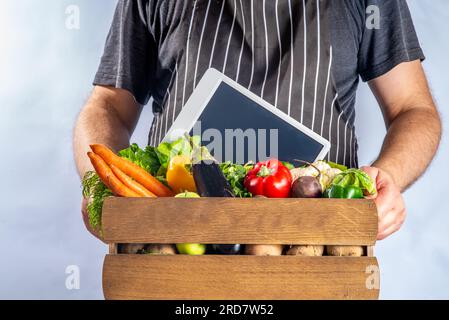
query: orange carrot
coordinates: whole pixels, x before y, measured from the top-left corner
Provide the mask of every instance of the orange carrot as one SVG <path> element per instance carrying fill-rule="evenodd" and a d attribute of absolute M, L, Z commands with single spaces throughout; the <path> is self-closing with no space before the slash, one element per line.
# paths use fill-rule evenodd
<path fill-rule="evenodd" d="M 153 193 L 148 190 L 143 186 L 128 176 L 122 171 L 115 166 L 111 164 L 110 168 L 116 177 L 126 186 L 140 195 L 144 197 L 156 197 Z"/>
<path fill-rule="evenodd" d="M 175 196 L 171 190 L 141 167 L 126 159 L 124 159 L 115 154 L 115 153 L 104 145 L 95 144 L 90 146 L 93 152 L 102 158 L 109 166 L 113 165 L 119 169 L 124 173 L 142 185 L 148 190 L 154 194 L 159 197 L 168 197 Z"/>
<path fill-rule="evenodd" d="M 123 184 L 114 174 L 111 169 L 102 158 L 92 152 L 88 152 L 88 157 L 89 157 L 94 168 L 101 180 L 115 195 L 125 197 L 140 197 L 140 195 Z"/>

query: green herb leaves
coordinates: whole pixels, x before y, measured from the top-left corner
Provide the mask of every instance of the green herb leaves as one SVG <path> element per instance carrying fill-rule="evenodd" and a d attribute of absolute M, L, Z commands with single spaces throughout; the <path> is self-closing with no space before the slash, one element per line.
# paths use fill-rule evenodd
<path fill-rule="evenodd" d="M 101 227 L 102 209 L 105 198 L 113 195 L 111 191 L 102 183 L 99 177 L 95 172 L 90 171 L 85 174 L 82 182 L 83 190 L 82 192 L 84 197 L 89 200 L 87 207 L 87 211 L 89 219 L 89 223 L 92 228 L 93 229 L 101 232 Z"/>
<path fill-rule="evenodd" d="M 247 191 L 243 184 L 246 174 L 251 170 L 253 166 L 252 164 L 240 165 L 234 164 L 230 162 L 226 162 L 219 165 L 224 174 L 226 178 L 230 184 L 234 194 L 238 197 L 245 198 L 252 197 L 251 193 Z"/>

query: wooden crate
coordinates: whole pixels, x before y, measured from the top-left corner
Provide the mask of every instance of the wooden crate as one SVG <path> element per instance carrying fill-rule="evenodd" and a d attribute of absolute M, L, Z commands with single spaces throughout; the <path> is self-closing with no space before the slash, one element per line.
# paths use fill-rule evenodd
<path fill-rule="evenodd" d="M 110 253 L 105 257 L 103 273 L 103 291 L 106 299 L 229 299 L 233 300 L 292 299 L 377 299 L 379 295 L 378 279 L 379 275 L 378 263 L 372 251 L 376 239 L 378 218 L 375 203 L 369 200 L 310 199 L 241 199 L 219 198 L 183 199 L 167 198 L 147 199 L 111 198 L 105 201 L 103 212 L 104 239 L 110 244 Z M 281 256 L 277 257 L 238 255 L 234 256 L 216 255 L 195 256 L 177 255 L 170 256 L 117 254 L 117 244 L 132 243 L 181 243 L 185 242 L 211 244 L 275 244 L 358 245 L 366 247 L 366 257 L 315 257 Z"/>

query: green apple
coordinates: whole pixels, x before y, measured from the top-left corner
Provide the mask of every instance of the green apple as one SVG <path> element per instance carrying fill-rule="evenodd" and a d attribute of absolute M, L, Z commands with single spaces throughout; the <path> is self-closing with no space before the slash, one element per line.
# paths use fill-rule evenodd
<path fill-rule="evenodd" d="M 204 255 L 206 251 L 206 245 L 201 244 L 197 244 L 185 243 L 183 244 L 178 244 L 176 245 L 177 249 L 180 254 L 195 255 Z"/>
<path fill-rule="evenodd" d="M 185 192 L 181 193 L 175 196 L 175 198 L 200 198 L 200 197 L 197 193 L 191 192 Z"/>
<path fill-rule="evenodd" d="M 178 244 L 176 245 L 177 249 L 180 254 L 195 255 L 204 255 L 206 250 L 206 245 L 200 244 L 196 244 L 186 243 L 184 244 Z M 185 192 L 177 195 L 175 196 L 178 198 L 197 198 L 201 197 L 196 193 L 192 192 Z"/>

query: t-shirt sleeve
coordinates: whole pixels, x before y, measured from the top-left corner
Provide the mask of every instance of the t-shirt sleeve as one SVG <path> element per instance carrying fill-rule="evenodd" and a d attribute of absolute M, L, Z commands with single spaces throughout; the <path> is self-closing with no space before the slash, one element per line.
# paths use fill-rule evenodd
<path fill-rule="evenodd" d="M 400 63 L 418 60 L 424 60 L 425 57 L 417 36 L 406 0 L 365 0 L 367 12 L 366 16 L 368 25 L 363 28 L 363 34 L 360 45 L 358 62 L 358 70 L 363 81 L 369 81 L 378 77 L 388 72 Z M 376 15 L 376 7 L 380 17 L 378 28 L 375 28 L 375 22 L 373 14 Z"/>
<path fill-rule="evenodd" d="M 157 49 L 154 38 L 147 26 L 147 11 L 146 1 L 142 0 L 119 0 L 114 16 L 111 28 L 107 37 L 105 48 L 99 67 L 94 80 L 94 85 L 103 85 L 128 90 L 133 94 L 137 102 L 143 105 L 147 104 L 151 96 L 152 86 L 153 79 L 151 75 L 155 69 L 156 61 Z"/>

